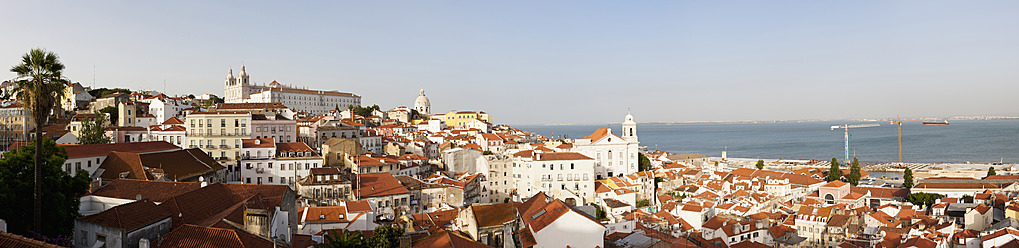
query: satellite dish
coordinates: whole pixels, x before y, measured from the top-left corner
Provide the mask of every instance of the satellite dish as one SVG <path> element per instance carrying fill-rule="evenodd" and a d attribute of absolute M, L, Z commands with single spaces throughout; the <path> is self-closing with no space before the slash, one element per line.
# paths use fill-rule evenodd
<path fill-rule="evenodd" d="M 143 197 L 139 194 L 137 194 L 135 198 L 137 200 L 141 200 L 142 198 Z"/>

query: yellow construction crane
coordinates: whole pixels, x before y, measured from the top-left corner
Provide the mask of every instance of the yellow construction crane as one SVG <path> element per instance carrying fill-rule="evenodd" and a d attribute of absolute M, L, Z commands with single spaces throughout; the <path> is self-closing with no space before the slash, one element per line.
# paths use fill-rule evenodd
<path fill-rule="evenodd" d="M 898 164 L 902 166 L 902 140 L 901 129 L 902 123 L 906 122 L 925 121 L 932 120 L 936 120 L 936 118 L 909 119 L 905 120 L 901 120 L 897 114 L 896 120 L 894 121 L 890 121 L 890 124 L 899 126 L 898 127 Z"/>

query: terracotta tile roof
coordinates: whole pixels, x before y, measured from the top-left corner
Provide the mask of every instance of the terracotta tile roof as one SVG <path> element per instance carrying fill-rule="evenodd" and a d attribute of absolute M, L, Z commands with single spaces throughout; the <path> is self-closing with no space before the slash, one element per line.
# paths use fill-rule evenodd
<path fill-rule="evenodd" d="M 135 179 L 156 179 L 143 171 L 147 168 L 161 169 L 165 173 L 168 180 L 187 181 L 196 177 L 204 174 L 221 170 L 226 168 L 200 149 L 195 148 L 183 150 L 142 154 L 118 152 L 111 152 L 107 159 L 99 167 L 105 169 L 100 178 L 111 180 L 120 179 L 120 173 L 129 171 L 128 178 Z"/>
<path fill-rule="evenodd" d="M 583 137 L 586 139 L 590 139 L 591 142 L 596 142 L 607 136 L 610 136 L 618 138 L 618 136 L 616 136 L 610 132 L 608 128 L 600 128 L 590 135 Z"/>
<path fill-rule="evenodd" d="M 579 153 L 573 152 L 555 152 L 553 153 L 540 153 L 535 155 L 539 161 L 547 161 L 568 160 L 594 160 L 589 157 Z"/>
<path fill-rule="evenodd" d="M 142 142 L 120 143 L 103 144 L 81 145 L 64 146 L 64 148 L 67 153 L 69 159 L 91 157 L 105 156 L 112 152 L 144 153 L 149 152 L 165 151 L 180 150 L 181 148 L 164 141 L 153 141 L 149 142 Z"/>
<path fill-rule="evenodd" d="M 871 195 L 871 197 L 882 198 L 889 198 L 904 197 L 909 194 L 909 189 L 905 188 L 890 188 L 868 187 L 851 187 L 851 192 L 858 193 L 865 195 L 869 192 Z"/>
<path fill-rule="evenodd" d="M 137 229 L 171 217 L 172 213 L 163 209 L 151 201 L 144 199 L 144 200 L 132 202 L 109 209 L 99 213 L 79 218 L 80 220 L 104 226 L 123 229 L 127 232 L 131 232 Z"/>
<path fill-rule="evenodd" d="M 272 91 L 285 92 L 307 94 L 329 95 L 338 96 L 344 96 L 355 97 L 359 98 L 360 96 L 350 93 L 342 92 L 334 91 L 336 90 L 331 91 L 315 90 L 297 89 L 291 88 L 273 87 L 257 92 L 251 94 L 255 94 L 267 91 Z"/>
<path fill-rule="evenodd" d="M 268 103 L 219 103 L 215 106 L 217 110 L 226 109 L 276 109 L 287 108 L 283 103 L 277 102 L 270 102 Z"/>
<path fill-rule="evenodd" d="M 231 248 L 246 248 L 235 231 L 222 228 L 205 227 L 187 224 L 177 228 L 153 242 L 152 246 L 157 248 L 170 247 L 214 248 L 218 247 Z"/>
<path fill-rule="evenodd" d="M 455 231 L 443 230 L 443 231 L 429 236 L 414 243 L 412 247 L 417 248 L 446 247 L 455 248 L 484 248 L 488 246 L 471 239 L 459 231 Z"/>
<path fill-rule="evenodd" d="M 175 196 L 201 188 L 200 183 L 179 182 L 151 181 L 128 179 L 117 179 L 97 189 L 90 194 L 91 195 L 134 200 L 138 197 L 145 199 L 149 199 L 156 202 L 163 202 Z"/>
<path fill-rule="evenodd" d="M 60 246 L 43 242 L 25 237 L 15 234 L 4 232 L 0 232 L 0 247 L 21 248 L 32 248 L 36 247 L 43 248 L 58 248 L 62 246 Z"/>
<path fill-rule="evenodd" d="M 277 153 L 292 152 L 311 152 L 310 156 L 314 157 L 319 156 L 318 154 L 305 143 L 301 142 L 290 142 L 286 143 L 275 143 Z"/>
<path fill-rule="evenodd" d="M 206 111 L 202 112 L 194 112 L 189 115 L 219 115 L 238 114 L 246 114 L 250 115 L 250 112 L 246 111 Z"/>
<path fill-rule="evenodd" d="M 479 205 L 473 205 L 469 207 L 473 212 L 478 228 L 502 225 L 508 222 L 516 220 L 517 208 L 521 203 L 513 202 L 508 203 Z"/>
<path fill-rule="evenodd" d="M 934 189 L 996 189 L 1000 188 L 996 185 L 988 183 L 980 183 L 974 182 L 970 183 L 969 182 L 965 183 L 922 183 L 913 187 L 913 189 L 925 189 L 929 188 Z"/>
<path fill-rule="evenodd" d="M 323 206 L 319 207 L 305 207 L 298 210 L 298 214 L 302 219 L 301 221 L 309 223 L 349 222 L 351 216 L 347 216 L 347 208 L 344 206 Z"/>
<path fill-rule="evenodd" d="M 827 187 L 836 188 L 841 187 L 845 185 L 847 185 L 847 183 L 840 181 L 836 180 L 823 185 L 820 187 Z"/>
<path fill-rule="evenodd" d="M 829 226 L 845 226 L 848 222 L 850 218 L 850 216 L 846 215 L 833 215 L 829 220 L 827 224 Z"/>
<path fill-rule="evenodd" d="M 367 173 L 358 175 L 360 180 L 358 189 L 361 197 L 375 197 L 400 194 L 406 194 L 410 193 L 392 174 L 385 172 L 380 173 Z"/>
<path fill-rule="evenodd" d="M 243 148 L 271 148 L 275 147 L 276 143 L 274 138 L 257 138 L 255 139 L 241 139 Z"/>
<path fill-rule="evenodd" d="M 186 128 L 182 126 L 178 125 L 174 125 L 172 126 L 162 130 L 163 131 L 186 131 Z"/>
<path fill-rule="evenodd" d="M 354 213 L 367 212 L 372 211 L 370 204 L 366 200 L 363 200 L 359 201 L 349 201 L 345 202 L 347 209 L 348 212 Z"/>

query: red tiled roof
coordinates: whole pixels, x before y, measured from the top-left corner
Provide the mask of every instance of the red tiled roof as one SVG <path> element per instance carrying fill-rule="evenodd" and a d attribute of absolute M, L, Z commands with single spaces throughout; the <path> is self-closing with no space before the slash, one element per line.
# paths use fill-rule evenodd
<path fill-rule="evenodd" d="M 175 196 L 201 188 L 200 183 L 180 182 L 152 181 L 129 179 L 117 179 L 93 191 L 90 195 L 134 200 L 138 197 L 145 199 L 149 199 L 156 202 L 162 202 Z"/>
<path fill-rule="evenodd" d="M 221 228 L 206 227 L 187 224 L 173 230 L 165 235 L 154 241 L 152 246 L 157 248 L 170 247 L 214 248 L 219 247 L 229 248 L 233 247 L 240 248 L 246 248 L 235 231 Z"/>
<path fill-rule="evenodd" d="M 345 206 L 322 206 L 320 207 L 304 207 L 298 211 L 298 216 L 302 216 L 304 218 L 303 222 L 348 222 L 350 217 L 345 214 L 347 214 L 347 210 Z"/>
<path fill-rule="evenodd" d="M 462 233 L 457 231 L 444 230 L 440 232 L 427 237 L 414 243 L 412 247 L 417 248 L 446 247 L 455 248 L 485 248 L 490 246 L 488 246 L 473 240 Z"/>
<path fill-rule="evenodd" d="M 274 109 L 287 108 L 283 103 L 277 102 L 270 102 L 268 103 L 219 103 L 215 106 L 217 110 L 224 109 Z"/>
<path fill-rule="evenodd" d="M 106 144 L 77 145 L 71 146 L 64 146 L 64 148 L 67 153 L 69 159 L 91 157 L 105 156 L 112 152 L 145 153 L 150 152 L 165 151 L 180 150 L 181 148 L 164 141 L 153 141 L 149 142 L 114 143 Z"/>
<path fill-rule="evenodd" d="M 1000 188 L 996 185 L 988 183 L 967 182 L 965 183 L 922 183 L 913 187 L 913 189 L 925 189 L 929 188 L 934 189 L 996 189 Z"/>
<path fill-rule="evenodd" d="M 311 156 L 318 156 L 318 154 L 305 143 L 301 142 L 290 142 L 286 143 L 276 143 L 277 153 L 294 152 L 311 152 Z"/>
<path fill-rule="evenodd" d="M 114 207 L 99 213 L 79 218 L 80 220 L 104 226 L 123 229 L 127 232 L 131 232 L 137 229 L 171 217 L 172 213 L 163 209 L 149 200 L 145 200 L 137 201 Z"/>
<path fill-rule="evenodd" d="M 42 248 L 58 248 L 62 246 L 60 246 L 43 242 L 25 237 L 15 234 L 4 232 L 0 232 L 0 247 L 27 248 L 39 247 Z"/>
<path fill-rule="evenodd" d="M 517 214 L 516 209 L 521 203 L 512 202 L 511 203 L 475 205 L 469 207 L 473 212 L 478 228 L 501 225 L 515 220 Z"/>
<path fill-rule="evenodd" d="M 410 193 L 392 174 L 384 172 L 380 173 L 367 173 L 358 175 L 360 180 L 358 189 L 361 197 L 374 197 L 401 194 L 406 194 Z"/>
<path fill-rule="evenodd" d="M 241 139 L 243 148 L 271 148 L 275 147 L 276 143 L 274 138 L 257 138 L 255 139 Z"/>
<path fill-rule="evenodd" d="M 541 153 L 535 154 L 536 160 L 543 161 L 569 160 L 594 160 L 589 157 L 579 153 L 573 152 L 554 152 L 552 153 Z"/>
<path fill-rule="evenodd" d="M 128 178 L 137 179 L 156 179 L 150 177 L 143 169 L 148 168 L 161 169 L 169 180 L 188 180 L 204 174 L 221 170 L 226 168 L 200 149 L 195 148 L 191 149 L 163 152 L 140 154 L 135 153 L 111 152 L 107 159 L 99 167 L 105 169 L 99 178 L 114 180 L 120 177 L 120 173 L 129 171 Z"/>
<path fill-rule="evenodd" d="M 360 200 L 362 201 L 349 201 L 345 202 L 347 209 L 348 212 L 355 213 L 372 211 L 370 204 L 366 201 L 364 200 Z"/>

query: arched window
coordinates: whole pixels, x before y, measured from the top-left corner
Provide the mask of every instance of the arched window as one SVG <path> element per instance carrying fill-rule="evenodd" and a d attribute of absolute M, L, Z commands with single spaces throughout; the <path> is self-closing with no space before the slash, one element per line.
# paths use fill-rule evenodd
<path fill-rule="evenodd" d="M 826 204 L 834 204 L 834 198 L 832 194 L 826 194 L 824 198 Z"/>

